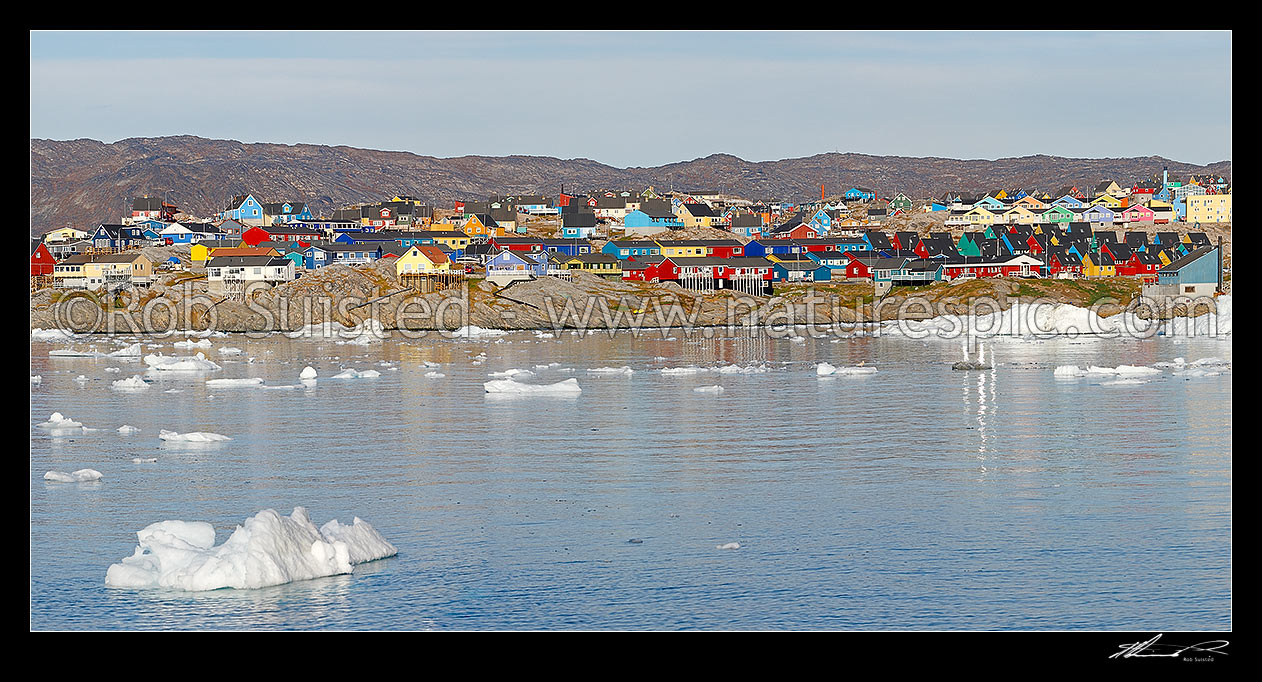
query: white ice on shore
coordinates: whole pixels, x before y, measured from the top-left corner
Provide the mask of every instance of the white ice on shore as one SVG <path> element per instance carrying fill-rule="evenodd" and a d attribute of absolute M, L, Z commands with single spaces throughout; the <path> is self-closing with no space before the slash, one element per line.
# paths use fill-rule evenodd
<path fill-rule="evenodd" d="M 36 328 L 31 330 L 31 340 L 34 342 L 59 342 L 75 340 L 78 337 L 74 334 L 57 328 L 49 329 Z"/>
<path fill-rule="evenodd" d="M 195 356 L 168 356 L 151 354 L 144 357 L 144 362 L 153 370 L 183 372 L 220 371 L 220 366 L 206 359 L 203 353 L 199 353 Z"/>
<path fill-rule="evenodd" d="M 93 469 L 85 468 L 73 472 L 68 474 L 63 472 L 53 471 L 46 472 L 43 477 L 45 480 L 57 482 L 88 482 L 101 480 L 104 477 L 102 473 Z"/>
<path fill-rule="evenodd" d="M 580 393 L 581 389 L 576 379 L 570 378 L 560 382 L 549 384 L 529 384 L 521 383 L 512 379 L 503 379 L 490 381 L 483 384 L 486 393 L 536 395 L 563 395 Z"/>
<path fill-rule="evenodd" d="M 317 378 L 317 372 L 314 368 L 310 366 L 306 366 L 302 371 L 299 378 L 302 380 L 311 380 Z"/>
<path fill-rule="evenodd" d="M 150 388 L 149 384 L 137 374 L 127 379 L 117 380 L 112 382 L 112 390 L 135 391 L 146 390 Z"/>
<path fill-rule="evenodd" d="M 296 507 L 288 518 L 269 508 L 245 520 L 222 545 L 214 546 L 215 532 L 210 523 L 168 520 L 152 524 L 137 533 L 138 543 L 133 555 L 107 568 L 105 586 L 120 588 L 166 588 L 190 591 L 204 591 L 224 588 L 253 589 L 352 572 L 353 565 L 396 554 L 397 550 L 366 522 L 356 519 L 353 525 L 345 526 L 332 522 L 325 525 L 328 535 L 317 529 L 303 507 Z"/>
<path fill-rule="evenodd" d="M 509 332 L 505 330 L 481 328 L 481 327 L 470 325 L 458 329 L 451 333 L 453 337 L 462 338 L 496 337 L 507 335 Z"/>
<path fill-rule="evenodd" d="M 208 432 L 197 432 L 179 433 L 167 430 L 160 430 L 159 437 L 162 441 L 175 442 L 200 443 L 207 443 L 231 441 L 230 437 Z"/>

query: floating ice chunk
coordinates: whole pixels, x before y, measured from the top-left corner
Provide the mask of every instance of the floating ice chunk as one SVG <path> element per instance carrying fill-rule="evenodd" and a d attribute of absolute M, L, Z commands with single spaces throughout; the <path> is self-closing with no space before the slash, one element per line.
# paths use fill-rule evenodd
<path fill-rule="evenodd" d="M 428 371 L 423 376 L 427 378 L 444 378 L 446 375 L 442 373 L 435 371 Z"/>
<path fill-rule="evenodd" d="M 81 384 L 86 383 L 90 380 L 84 375 L 79 375 L 73 380 Z"/>
<path fill-rule="evenodd" d="M 796 343 L 805 343 L 806 340 L 805 337 L 799 336 L 790 337 L 791 342 Z"/>
<path fill-rule="evenodd" d="M 172 347 L 179 349 L 211 348 L 214 345 L 207 339 L 201 339 L 203 340 L 197 341 L 186 340 L 174 342 Z"/>
<path fill-rule="evenodd" d="M 1148 383 L 1148 381 L 1139 379 L 1128 378 L 1126 379 L 1118 379 L 1102 382 L 1100 386 L 1140 385 Z"/>
<path fill-rule="evenodd" d="M 43 478 L 48 481 L 61 482 L 83 482 L 98 481 L 103 478 L 103 474 L 93 469 L 84 468 L 68 474 L 63 472 L 51 471 L 45 473 Z"/>
<path fill-rule="evenodd" d="M 1192 366 L 1221 365 L 1229 364 L 1226 361 L 1219 358 L 1210 357 L 1208 358 L 1202 358 L 1190 363 Z"/>
<path fill-rule="evenodd" d="M 317 379 L 317 372 L 314 368 L 310 366 L 306 366 L 302 371 L 299 378 L 303 380 Z"/>
<path fill-rule="evenodd" d="M 42 381 L 42 377 L 39 375 L 30 375 L 30 383 L 34 385 L 39 385 Z"/>
<path fill-rule="evenodd" d="M 142 429 L 129 425 L 123 425 L 118 428 L 117 431 L 122 434 L 133 434 L 138 432 Z"/>
<path fill-rule="evenodd" d="M 64 416 L 58 412 L 53 412 L 48 421 L 39 424 L 40 427 L 52 429 L 82 428 L 83 424 Z"/>
<path fill-rule="evenodd" d="M 817 376 L 835 376 L 858 375 L 864 375 L 877 373 L 876 367 L 860 366 L 849 366 L 837 367 L 825 362 L 821 362 L 816 366 Z"/>
<path fill-rule="evenodd" d="M 352 525 L 342 525 L 335 519 L 328 522 L 320 528 L 320 533 L 327 542 L 342 542 L 347 546 L 350 564 L 359 564 L 397 555 L 397 549 L 369 524 L 355 516 Z"/>
<path fill-rule="evenodd" d="M 1086 376 L 1088 372 L 1075 365 L 1064 365 L 1062 366 L 1058 366 L 1054 371 L 1054 377 L 1061 378 L 1074 378 Z"/>
<path fill-rule="evenodd" d="M 587 373 L 606 374 L 612 374 L 616 375 L 629 376 L 633 374 L 633 370 L 629 366 L 617 367 L 604 367 L 589 369 Z"/>
<path fill-rule="evenodd" d="M 225 356 L 237 356 L 242 355 L 244 351 L 242 349 L 233 347 L 222 347 L 218 349 L 218 354 Z"/>
<path fill-rule="evenodd" d="M 550 339 L 556 337 L 553 333 L 538 331 L 535 333 L 535 337 L 541 339 Z"/>
<path fill-rule="evenodd" d="M 131 376 L 131 378 L 113 381 L 112 386 L 113 390 L 130 391 L 135 391 L 146 390 L 150 388 L 149 384 L 137 375 Z"/>
<path fill-rule="evenodd" d="M 1192 368 L 1174 371 L 1172 375 L 1187 378 L 1196 378 L 1218 376 L 1222 373 L 1218 371 L 1205 369 L 1198 367 L 1192 367 Z"/>
<path fill-rule="evenodd" d="M 509 369 L 501 372 L 492 372 L 488 374 L 488 377 L 493 378 L 509 378 L 517 376 L 524 377 L 533 376 L 533 371 L 522 369 Z"/>
<path fill-rule="evenodd" d="M 204 591 L 224 588 L 251 589 L 352 572 L 351 547 L 344 541 L 324 537 L 310 520 L 304 507 L 297 507 L 288 518 L 268 508 L 248 519 L 221 545 L 216 546 L 213 526 L 202 522 L 165 521 L 150 525 L 137 534 L 139 544 L 133 555 L 108 568 L 105 581 L 108 587 L 135 588 L 169 588 L 190 591 Z M 363 557 L 382 552 L 383 538 L 369 527 L 356 524 L 347 535 L 360 545 L 357 550 Z"/>
<path fill-rule="evenodd" d="M 484 382 L 485 393 L 526 394 L 538 394 L 542 395 L 557 394 L 561 395 L 570 394 L 576 394 L 582 391 L 575 378 L 571 378 L 552 384 L 524 384 L 511 379 L 503 379 Z"/>
<path fill-rule="evenodd" d="M 131 345 L 108 354 L 109 357 L 134 357 L 139 358 L 142 354 L 142 348 L 140 343 L 133 343 Z"/>
<path fill-rule="evenodd" d="M 347 369 L 331 378 L 336 379 L 374 378 L 381 376 L 379 371 L 369 369 L 361 372 L 353 369 Z"/>
<path fill-rule="evenodd" d="M 104 371 L 108 373 L 119 373 L 121 372 L 121 368 L 117 367 L 107 367 Z"/>
<path fill-rule="evenodd" d="M 229 379 L 215 379 L 207 380 L 205 383 L 208 388 L 237 387 L 243 387 L 260 386 L 265 381 L 261 378 L 231 378 Z"/>
<path fill-rule="evenodd" d="M 153 370 L 187 372 L 212 371 L 221 370 L 220 366 L 206 359 L 203 353 L 199 353 L 195 356 L 167 356 L 150 354 L 144 357 L 144 362 Z"/>
<path fill-rule="evenodd" d="M 695 366 L 685 366 L 687 367 L 669 368 L 664 368 L 660 370 L 660 374 L 669 376 L 678 375 L 688 375 L 701 373 L 707 371 L 706 368 Z"/>
<path fill-rule="evenodd" d="M 190 432 L 182 434 L 167 430 L 160 430 L 159 437 L 162 441 L 175 442 L 202 443 L 207 443 L 231 441 L 232 438 L 218 434 L 207 432 Z"/>
<path fill-rule="evenodd" d="M 716 549 L 725 550 L 731 550 L 740 549 L 741 545 L 737 542 L 730 542 L 725 544 L 719 545 L 716 546 Z"/>
<path fill-rule="evenodd" d="M 157 461 L 157 458 L 141 458 L 137 457 L 132 459 L 132 463 L 153 463 Z"/>
<path fill-rule="evenodd" d="M 764 373 L 770 371 L 770 366 L 764 363 L 763 365 L 752 365 L 743 367 L 738 365 L 733 364 L 724 366 L 719 366 L 713 369 L 721 374 L 745 374 Z"/>
<path fill-rule="evenodd" d="M 551 362 L 553 363 L 535 365 L 533 369 L 547 369 L 559 366 L 560 363 L 556 362 Z"/>
<path fill-rule="evenodd" d="M 692 391 L 700 393 L 712 393 L 716 394 L 724 392 L 724 388 L 719 385 L 712 385 L 710 386 L 695 387 Z"/>

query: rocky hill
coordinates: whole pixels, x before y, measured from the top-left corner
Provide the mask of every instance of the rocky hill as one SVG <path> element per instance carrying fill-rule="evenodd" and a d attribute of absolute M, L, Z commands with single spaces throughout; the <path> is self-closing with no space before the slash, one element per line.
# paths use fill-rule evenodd
<path fill-rule="evenodd" d="M 313 145 L 254 144 L 183 136 L 129 139 L 110 144 L 92 140 L 31 140 L 31 228 L 33 235 L 67 224 L 81 227 L 116 221 L 129 212 L 132 196 L 166 196 L 193 215 L 206 216 L 222 208 L 230 197 L 249 191 L 265 201 L 306 201 L 317 214 L 351 203 L 385 199 L 404 192 L 444 206 L 457 199 L 482 197 L 494 193 L 539 193 L 555 196 L 563 184 L 568 192 L 605 188 L 642 188 L 711 189 L 756 199 L 799 201 L 818 197 L 820 183 L 831 193 L 855 185 L 874 188 L 883 196 L 901 191 L 916 199 L 934 196 L 948 190 L 975 191 L 1001 187 L 1043 188 L 1052 191 L 1065 184 L 1092 185 L 1106 177 L 1124 183 L 1147 179 L 1167 165 L 1175 178 L 1194 173 L 1214 173 L 1231 178 L 1230 161 L 1201 166 L 1158 158 L 1080 159 L 1040 156 L 987 160 L 893 157 L 832 153 L 779 161 L 751 162 L 723 154 L 651 168 L 617 168 L 590 160 L 527 156 L 439 158 L 408 153 Z"/>

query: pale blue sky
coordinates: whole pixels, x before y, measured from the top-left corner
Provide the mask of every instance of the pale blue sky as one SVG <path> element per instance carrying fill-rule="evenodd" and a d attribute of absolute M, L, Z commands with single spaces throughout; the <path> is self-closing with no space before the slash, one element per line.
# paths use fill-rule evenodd
<path fill-rule="evenodd" d="M 1092 158 L 1158 155 L 1198 165 L 1231 158 L 1231 32 L 775 32 L 545 33 L 533 32 L 388 32 L 31 32 L 31 138 L 103 140 L 186 134 L 247 142 L 308 143 L 406 151 L 435 156 L 528 154 L 594 160 L 620 167 L 660 165 L 724 152 L 757 162 L 835 151 L 887 155 L 987 159 L 1034 154 Z"/>

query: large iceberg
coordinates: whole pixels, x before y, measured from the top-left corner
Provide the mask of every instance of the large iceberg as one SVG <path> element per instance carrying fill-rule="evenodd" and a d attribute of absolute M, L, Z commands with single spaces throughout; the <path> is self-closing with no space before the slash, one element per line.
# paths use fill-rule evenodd
<path fill-rule="evenodd" d="M 100 480 L 104 477 L 102 473 L 93 469 L 85 468 L 69 473 L 54 471 L 45 472 L 43 479 L 55 482 L 91 482 Z"/>
<path fill-rule="evenodd" d="M 120 588 L 166 588 L 190 591 L 205 591 L 225 588 L 252 589 L 353 572 L 353 565 L 397 554 L 397 550 L 367 523 L 357 518 L 350 527 L 331 521 L 318 531 L 303 507 L 296 507 L 288 518 L 269 508 L 245 520 L 222 545 L 214 546 L 215 532 L 210 523 L 169 520 L 152 524 L 137 533 L 139 543 L 132 555 L 107 568 L 105 586 Z"/>

